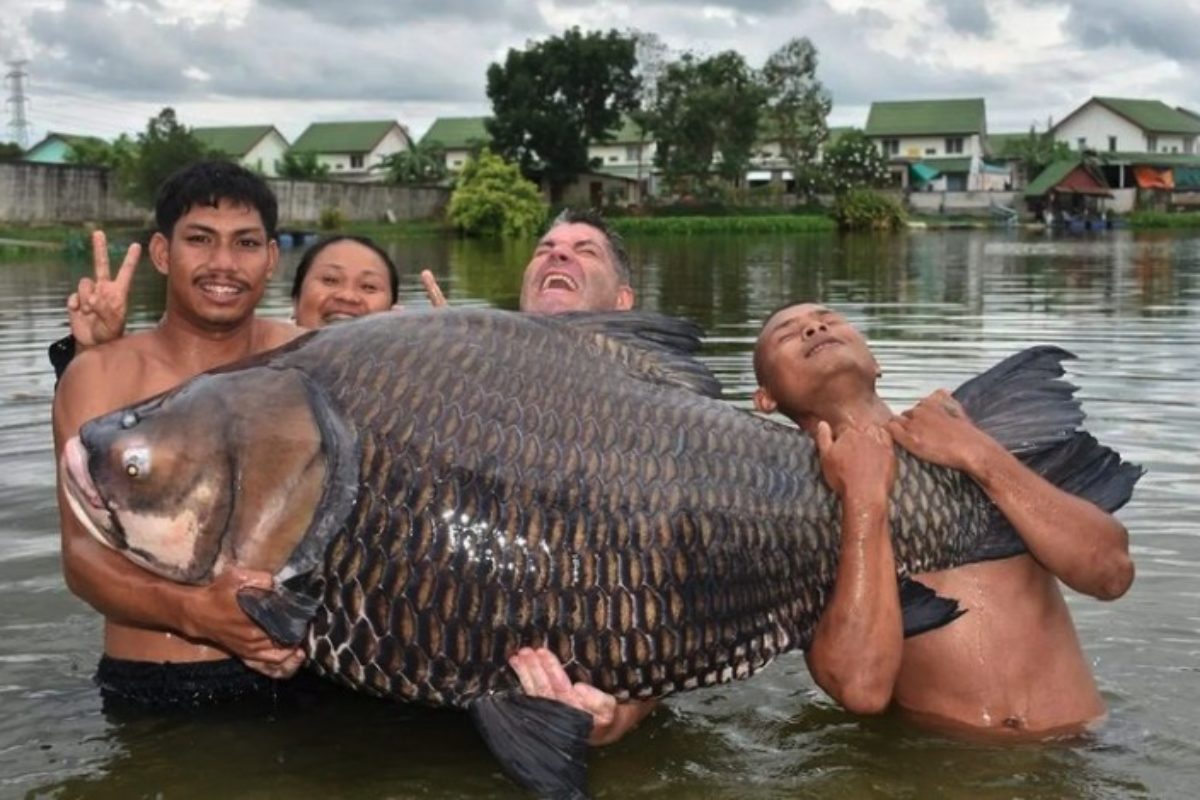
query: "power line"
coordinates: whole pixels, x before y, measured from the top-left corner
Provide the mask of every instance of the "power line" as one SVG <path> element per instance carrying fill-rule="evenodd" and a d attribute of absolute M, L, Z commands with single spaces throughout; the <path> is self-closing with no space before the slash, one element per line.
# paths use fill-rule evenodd
<path fill-rule="evenodd" d="M 9 127 L 14 139 L 24 151 L 29 145 L 28 136 L 30 125 L 25 114 L 25 106 L 28 101 L 24 89 L 24 79 L 28 77 L 28 73 L 23 70 L 28 60 L 16 60 L 7 62 L 10 69 L 5 76 L 6 81 L 10 83 L 12 88 L 7 103 L 11 108 Z"/>

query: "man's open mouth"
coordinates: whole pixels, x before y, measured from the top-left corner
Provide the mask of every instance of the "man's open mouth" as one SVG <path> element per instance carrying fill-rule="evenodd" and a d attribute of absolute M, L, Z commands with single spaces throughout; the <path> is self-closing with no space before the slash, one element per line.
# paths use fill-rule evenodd
<path fill-rule="evenodd" d="M 843 343 L 838 340 L 833 338 L 829 338 L 819 342 L 813 346 L 806 352 L 805 357 L 809 358 L 822 351 L 832 346 L 839 346 Z"/>
<path fill-rule="evenodd" d="M 564 291 L 578 291 L 579 287 L 578 283 L 572 276 L 559 272 L 551 272 L 543 277 L 539 287 L 539 291 L 549 291 L 553 290 Z"/>

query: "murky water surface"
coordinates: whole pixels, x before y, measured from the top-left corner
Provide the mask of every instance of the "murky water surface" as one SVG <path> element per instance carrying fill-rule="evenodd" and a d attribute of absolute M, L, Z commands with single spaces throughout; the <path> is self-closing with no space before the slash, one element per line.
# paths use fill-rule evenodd
<path fill-rule="evenodd" d="M 1074 595 L 1068 600 L 1112 718 L 1098 739 L 1084 744 L 1002 747 L 954 741 L 920 731 L 895 718 L 858 719 L 839 710 L 815 689 L 798 654 L 785 657 L 753 680 L 674 698 L 633 736 L 595 755 L 591 786 L 600 797 L 1064 798 L 1195 797 L 1200 780 L 1200 386 L 1200 235 L 1120 233 L 1089 239 L 986 232 L 928 232 L 888 238 L 812 236 L 635 240 L 636 287 L 642 307 L 695 318 L 710 334 L 705 357 L 741 406 L 754 387 L 748 352 L 763 316 L 788 298 L 819 299 L 849 312 L 873 342 L 885 370 L 881 391 L 894 407 L 905 407 L 935 388 L 955 385 L 1020 347 L 1047 341 L 1077 353 L 1070 367 L 1095 434 L 1150 470 L 1122 517 L 1130 529 L 1139 577 L 1128 596 L 1110 605 Z M 44 347 L 64 332 L 62 302 L 87 264 L 40 260 L 0 263 L 0 797 L 193 798 L 521 796 L 500 774 L 464 715 L 407 708 L 352 696 L 311 709 L 131 719 L 106 716 L 91 678 L 100 648 L 100 619 L 66 591 L 60 574 L 49 412 L 53 382 Z M 421 238 L 388 245 L 405 271 L 404 296 L 411 307 L 425 304 L 414 277 L 420 267 L 434 268 L 453 303 L 514 307 L 527 248 Z M 133 324 L 148 326 L 161 314 L 162 282 L 144 265 L 135 285 Z M 264 305 L 266 315 L 286 317 L 292 252 Z"/>

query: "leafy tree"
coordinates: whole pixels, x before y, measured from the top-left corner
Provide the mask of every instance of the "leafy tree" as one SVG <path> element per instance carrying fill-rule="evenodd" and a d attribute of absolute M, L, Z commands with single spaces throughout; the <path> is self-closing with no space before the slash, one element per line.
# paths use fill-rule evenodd
<path fill-rule="evenodd" d="M 889 178 L 887 163 L 877 146 L 860 131 L 848 131 L 834 143 L 827 147 L 824 156 L 825 178 L 829 189 L 838 194 L 861 188 L 878 188 L 886 185 Z"/>
<path fill-rule="evenodd" d="M 278 165 L 277 172 L 280 177 L 293 180 L 305 180 L 320 179 L 326 177 L 330 170 L 329 165 L 320 162 L 315 152 L 298 153 L 287 151 Z"/>
<path fill-rule="evenodd" d="M 0 161 L 20 160 L 23 156 L 24 152 L 20 145 L 14 142 L 0 142 Z"/>
<path fill-rule="evenodd" d="M 828 137 L 827 119 L 833 101 L 815 76 L 818 58 L 816 47 L 806 38 L 792 38 L 768 58 L 762 71 L 762 80 L 768 96 L 766 115 L 773 134 L 779 140 L 782 158 L 796 171 L 814 163 L 821 145 Z"/>
<path fill-rule="evenodd" d="M 448 214 L 451 222 L 466 233 L 481 236 L 526 237 L 535 235 L 544 223 L 547 210 L 537 186 L 523 177 L 518 167 L 485 149 L 475 158 L 471 159 L 463 169 L 449 203 Z"/>
<path fill-rule="evenodd" d="M 128 168 L 127 180 L 123 182 L 129 198 L 147 207 L 152 206 L 159 187 L 172 173 L 191 163 L 208 158 L 224 158 L 223 154 L 206 146 L 193 135 L 190 129 L 179 123 L 172 108 L 164 108 L 157 116 L 150 119 L 145 131 L 137 136 L 137 155 Z"/>
<path fill-rule="evenodd" d="M 387 171 L 387 181 L 394 184 L 404 185 L 409 184 L 435 184 L 446 178 L 447 174 L 444 149 L 440 146 L 432 143 L 424 145 L 415 142 L 410 149 L 396 152 L 384 158 L 379 167 Z"/>
<path fill-rule="evenodd" d="M 126 174 L 132 164 L 138 156 L 137 143 L 126 134 L 121 134 L 115 141 L 109 142 L 98 139 L 82 139 L 73 143 L 66 157 L 68 163 L 106 168 Z"/>
<path fill-rule="evenodd" d="M 1056 140 L 1051 130 L 1039 134 L 1032 125 L 1028 136 L 1007 141 L 1002 151 L 999 155 L 1018 159 L 1022 164 L 1027 181 L 1038 175 L 1051 163 L 1058 160 L 1066 160 L 1075 157 L 1068 144 Z"/>
<path fill-rule="evenodd" d="M 668 182 L 678 190 L 690 182 L 705 185 L 714 166 L 718 175 L 732 184 L 740 182 L 748 166 L 758 134 L 760 109 L 767 93 L 741 55 L 733 51 L 726 51 L 702 60 L 689 53 L 669 65 L 659 81 L 651 121 L 658 143 L 657 161 Z"/>
<path fill-rule="evenodd" d="M 835 200 L 831 213 L 840 228 L 844 230 L 893 230 L 902 227 L 905 222 L 905 214 L 901 205 L 894 199 L 884 194 L 867 189 L 857 188 L 839 194 Z"/>
<path fill-rule="evenodd" d="M 564 187 L 590 168 L 588 141 L 607 141 L 620 122 L 621 114 L 636 108 L 635 40 L 614 30 L 604 34 L 571 28 L 561 35 L 528 45 L 524 51 L 509 49 L 504 65 L 493 63 L 487 71 L 487 93 L 493 105 L 493 115 L 486 124 L 496 151 L 519 165 L 525 175 L 542 175 L 549 184 L 552 202 L 559 203 Z"/>

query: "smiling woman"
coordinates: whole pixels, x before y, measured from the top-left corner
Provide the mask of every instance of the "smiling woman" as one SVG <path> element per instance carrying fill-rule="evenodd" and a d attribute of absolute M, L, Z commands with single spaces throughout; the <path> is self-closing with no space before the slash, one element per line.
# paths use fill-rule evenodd
<path fill-rule="evenodd" d="M 297 268 L 291 293 L 296 324 L 305 328 L 317 328 L 332 323 L 391 308 L 396 302 L 398 295 L 398 270 L 386 252 L 370 239 L 364 237 L 336 236 L 318 242 L 307 251 Z"/>

